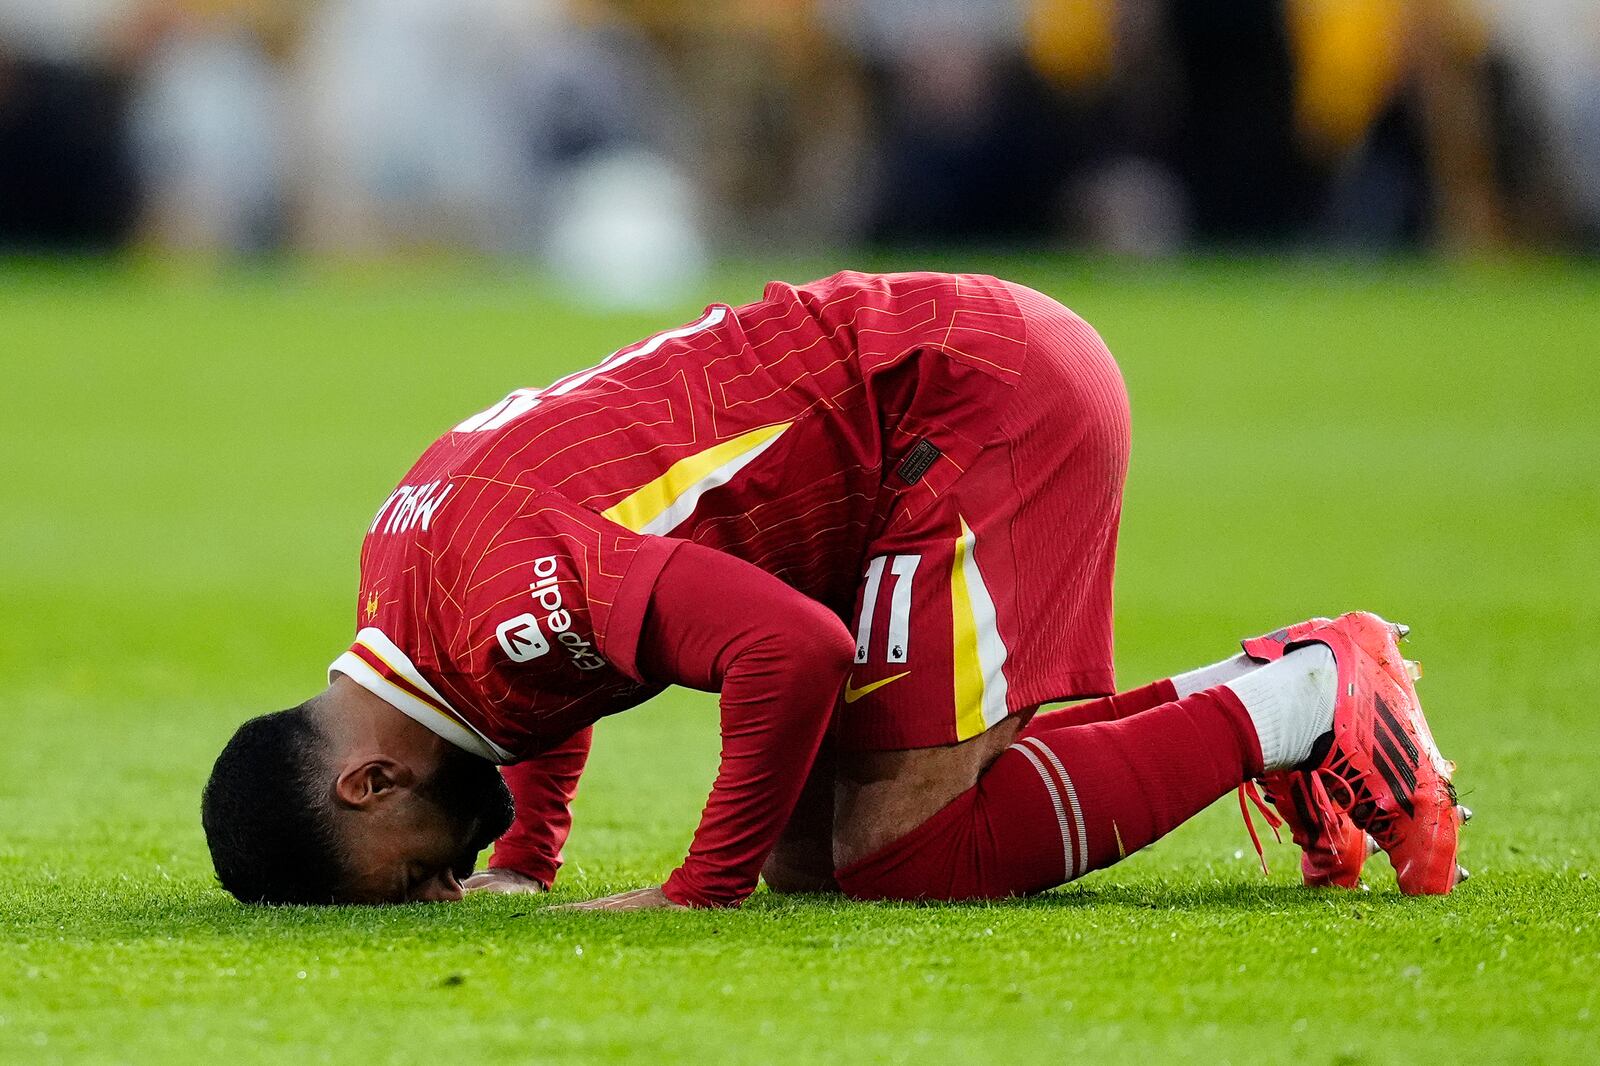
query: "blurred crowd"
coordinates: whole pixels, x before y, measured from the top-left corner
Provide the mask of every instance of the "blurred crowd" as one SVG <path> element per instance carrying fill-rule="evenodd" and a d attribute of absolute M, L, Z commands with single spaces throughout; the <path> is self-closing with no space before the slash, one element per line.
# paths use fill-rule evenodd
<path fill-rule="evenodd" d="M 1591 0 L 220 0 L 0 0 L 0 247 L 90 249 L 133 245 L 220 256 L 283 248 L 357 254 L 462 249 L 542 257 L 565 270 L 649 285 L 663 268 L 690 270 L 712 247 L 760 248 L 863 241 L 1059 244 L 1152 255 L 1194 246 L 1426 248 L 1452 251 L 1595 246 L 1600 236 L 1600 5 Z"/>

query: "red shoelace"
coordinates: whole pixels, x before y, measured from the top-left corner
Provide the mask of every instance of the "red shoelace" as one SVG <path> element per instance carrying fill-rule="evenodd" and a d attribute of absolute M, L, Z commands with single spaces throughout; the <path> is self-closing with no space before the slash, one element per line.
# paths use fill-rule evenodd
<path fill-rule="evenodd" d="M 1242 783 L 1237 790 L 1241 813 L 1252 843 L 1258 857 L 1264 876 L 1269 876 L 1270 872 L 1262 844 L 1252 817 L 1249 804 L 1253 804 L 1268 824 L 1278 842 L 1282 843 L 1280 828 L 1283 824 L 1283 819 L 1265 802 L 1258 789 L 1254 779 Z"/>

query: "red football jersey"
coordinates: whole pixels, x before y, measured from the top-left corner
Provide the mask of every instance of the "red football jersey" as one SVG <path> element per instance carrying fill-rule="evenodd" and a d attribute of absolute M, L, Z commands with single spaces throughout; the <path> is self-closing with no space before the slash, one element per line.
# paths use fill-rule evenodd
<path fill-rule="evenodd" d="M 1018 377 L 1025 348 L 1023 323 L 1011 293 L 992 277 L 930 274 L 874 275 L 844 273 L 808 285 L 769 284 L 761 301 L 743 306 L 712 305 L 693 323 L 657 334 L 544 388 L 519 389 L 433 443 L 378 511 L 362 544 L 357 641 L 333 666 L 447 738 L 487 758 L 509 763 L 545 752 L 599 718 L 633 706 L 660 690 L 641 676 L 634 658 L 652 584 L 677 542 L 691 540 L 753 563 L 848 619 L 869 541 L 882 530 L 891 503 L 909 517 L 953 482 L 994 431 L 993 412 Z"/>

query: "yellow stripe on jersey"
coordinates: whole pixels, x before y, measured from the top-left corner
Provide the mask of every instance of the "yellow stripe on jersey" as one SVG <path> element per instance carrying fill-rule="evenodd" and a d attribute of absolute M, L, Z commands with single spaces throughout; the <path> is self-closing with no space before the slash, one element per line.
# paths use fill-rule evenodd
<path fill-rule="evenodd" d="M 634 532 L 660 535 L 669 532 L 690 515 L 704 493 L 724 484 L 775 442 L 792 423 L 780 423 L 751 431 L 679 460 L 658 477 L 603 512 L 605 517 Z"/>
<path fill-rule="evenodd" d="M 1007 685 L 1003 670 L 1007 652 L 999 634 L 993 600 L 984 582 L 975 558 L 975 535 L 961 518 L 961 534 L 955 541 L 951 578 L 954 685 L 957 739 L 964 741 L 983 732 L 1007 716 Z"/>

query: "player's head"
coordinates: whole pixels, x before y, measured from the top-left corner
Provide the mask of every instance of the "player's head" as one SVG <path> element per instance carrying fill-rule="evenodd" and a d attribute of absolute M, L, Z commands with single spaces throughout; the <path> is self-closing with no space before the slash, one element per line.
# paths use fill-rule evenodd
<path fill-rule="evenodd" d="M 217 760 L 202 797 L 202 819 L 217 876 L 224 889 L 246 903 L 379 903 L 460 898 L 460 883 L 471 871 L 478 853 L 509 828 L 513 813 L 509 792 L 494 765 L 448 745 L 385 744 L 385 729 L 354 731 L 341 721 L 330 693 L 298 707 L 252 719 L 239 728 Z"/>

